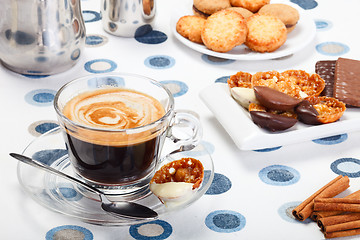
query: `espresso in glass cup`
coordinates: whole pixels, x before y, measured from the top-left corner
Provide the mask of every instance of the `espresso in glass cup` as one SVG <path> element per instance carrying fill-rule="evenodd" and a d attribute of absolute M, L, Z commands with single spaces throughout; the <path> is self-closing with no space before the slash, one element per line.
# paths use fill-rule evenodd
<path fill-rule="evenodd" d="M 170 91 L 160 83 L 144 76 L 121 73 L 112 73 L 108 74 L 94 74 L 74 80 L 63 86 L 57 93 L 54 100 L 54 105 L 64 137 L 70 162 L 76 174 L 86 182 L 108 194 L 142 197 L 149 192 L 148 186 L 161 156 L 161 151 L 166 138 L 176 143 L 180 150 L 191 148 L 200 141 L 202 133 L 201 126 L 197 118 L 187 112 L 174 112 L 174 99 Z M 172 129 L 180 125 L 186 125 L 191 130 L 191 134 L 185 138 L 178 138 L 172 134 Z"/>

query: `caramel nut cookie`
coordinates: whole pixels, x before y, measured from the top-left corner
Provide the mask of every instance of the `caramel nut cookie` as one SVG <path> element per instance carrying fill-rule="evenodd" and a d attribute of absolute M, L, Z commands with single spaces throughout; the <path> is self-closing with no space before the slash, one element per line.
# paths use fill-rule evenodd
<path fill-rule="evenodd" d="M 268 4 L 264 6 L 259 10 L 258 14 L 270 15 L 278 17 L 285 25 L 288 33 L 292 31 L 295 27 L 300 17 L 299 12 L 294 8 L 286 4 L 282 4 L 278 3 L 280 4 Z"/>
<path fill-rule="evenodd" d="M 272 52 L 274 51 L 284 44 L 287 38 L 287 30 L 284 23 L 278 18 L 274 16 L 265 15 L 261 15 L 257 13 L 247 19 L 248 35 L 245 43 L 251 50 L 259 52 Z"/>
<path fill-rule="evenodd" d="M 201 33 L 206 21 L 207 20 L 203 18 L 198 16 L 192 15 L 190 16 L 184 16 L 179 19 L 176 25 L 176 31 L 182 36 L 188 39 L 193 42 L 202 44 Z"/>
<path fill-rule="evenodd" d="M 254 13 L 258 11 L 259 9 L 265 5 L 270 3 L 270 0 L 230 0 L 230 4 L 234 7 L 241 7 L 247 9 L 252 12 Z"/>
<path fill-rule="evenodd" d="M 245 42 L 248 31 L 246 21 L 242 15 L 237 12 L 230 10 L 225 9 L 217 12 L 213 14 L 207 18 L 206 22 L 201 34 L 202 39 L 205 46 L 211 50 L 218 52 L 228 52 L 236 46 L 241 44 Z"/>
<path fill-rule="evenodd" d="M 230 0 L 193 0 L 193 13 L 198 16 L 205 18 L 209 17 L 212 14 L 220 10 L 222 10 L 231 7 L 230 2 Z"/>

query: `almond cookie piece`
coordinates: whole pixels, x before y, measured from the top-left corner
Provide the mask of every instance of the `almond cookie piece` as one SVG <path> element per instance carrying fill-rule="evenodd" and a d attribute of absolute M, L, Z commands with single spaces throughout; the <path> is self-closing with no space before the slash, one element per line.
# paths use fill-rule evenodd
<path fill-rule="evenodd" d="M 253 75 L 252 76 L 252 85 L 255 86 L 266 86 L 275 89 L 293 97 L 300 99 L 301 99 L 307 96 L 303 96 L 301 92 L 301 88 L 293 82 L 289 81 L 277 71 L 273 70 L 274 71 L 262 72 L 258 72 Z"/>
<path fill-rule="evenodd" d="M 265 5 L 270 3 L 270 0 L 230 0 L 230 4 L 234 7 L 241 7 L 245 8 L 254 13 L 258 11 L 259 9 Z"/>
<path fill-rule="evenodd" d="M 191 15 L 193 16 L 184 16 L 179 19 L 176 25 L 176 29 L 179 34 L 193 42 L 203 44 L 201 37 L 201 32 L 204 26 L 206 21 L 204 18 L 197 16 Z"/>
<path fill-rule="evenodd" d="M 325 87 L 325 81 L 317 74 L 310 74 L 306 72 L 303 70 L 287 70 L 283 72 L 282 71 L 281 76 L 286 80 L 284 81 L 289 81 L 296 85 L 300 87 L 301 91 L 310 97 L 311 96 L 319 96 Z"/>
<path fill-rule="evenodd" d="M 261 15 L 257 13 L 247 19 L 248 35 L 245 43 L 251 50 L 264 53 L 265 52 L 273 52 L 284 44 L 287 38 L 287 30 L 284 23 L 277 17 L 265 15 Z"/>
<path fill-rule="evenodd" d="M 230 10 L 225 9 L 217 12 L 213 14 L 207 18 L 206 22 L 201 34 L 202 40 L 206 47 L 213 51 L 220 52 L 228 52 L 236 46 L 241 44 L 245 42 L 248 31 L 246 21 L 242 15 L 237 12 Z"/>
<path fill-rule="evenodd" d="M 209 17 L 212 14 L 218 11 L 231 7 L 230 2 L 230 0 L 193 0 L 193 11 L 194 15 L 199 16 L 205 18 Z"/>
<path fill-rule="evenodd" d="M 180 201 L 185 200 L 190 197 L 200 188 L 204 177 L 204 168 L 201 162 L 194 158 L 182 158 L 182 159 L 173 161 L 163 166 L 157 171 L 153 177 L 150 182 L 150 189 L 163 203 L 175 201 Z"/>
<path fill-rule="evenodd" d="M 227 82 L 229 87 L 231 88 L 235 87 L 252 88 L 252 76 L 250 73 L 239 71 L 241 72 L 237 72 L 235 75 L 231 75 Z"/>
<path fill-rule="evenodd" d="M 313 96 L 305 99 L 309 101 L 319 114 L 319 115 L 316 116 L 320 123 L 329 123 L 334 122 L 340 119 L 345 111 L 346 107 L 344 103 L 335 98 L 331 97 L 321 96 L 322 97 L 314 96 Z"/>
<path fill-rule="evenodd" d="M 264 6 L 259 10 L 259 14 L 276 16 L 277 17 L 284 23 L 287 29 L 287 32 L 290 33 L 295 27 L 300 17 L 299 12 L 294 8 L 286 4 L 276 3 L 272 4 L 268 4 Z"/>

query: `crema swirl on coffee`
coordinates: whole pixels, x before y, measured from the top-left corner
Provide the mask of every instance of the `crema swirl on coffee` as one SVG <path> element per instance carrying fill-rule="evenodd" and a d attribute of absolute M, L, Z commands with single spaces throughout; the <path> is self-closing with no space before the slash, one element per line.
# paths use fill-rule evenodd
<path fill-rule="evenodd" d="M 136 91 L 119 88 L 106 88 L 80 94 L 69 101 L 65 106 L 63 110 L 64 115 L 71 120 L 80 124 L 97 128 L 114 129 L 128 129 L 143 126 L 153 122 L 161 118 L 165 113 L 164 109 L 160 103 L 160 102 L 150 96 Z"/>

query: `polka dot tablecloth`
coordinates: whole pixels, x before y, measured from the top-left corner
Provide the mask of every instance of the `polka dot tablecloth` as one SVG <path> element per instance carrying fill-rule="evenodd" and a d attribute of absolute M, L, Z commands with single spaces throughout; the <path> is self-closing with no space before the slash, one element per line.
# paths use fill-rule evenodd
<path fill-rule="evenodd" d="M 299 53 L 277 59 L 257 61 L 226 60 L 202 54 L 185 46 L 175 38 L 170 27 L 170 20 L 174 9 L 185 2 L 180 0 L 157 0 L 157 16 L 152 31 L 143 36 L 135 38 L 121 38 L 110 35 L 102 29 L 99 0 L 82 0 L 81 4 L 87 32 L 86 45 L 78 63 L 71 69 L 60 74 L 44 76 L 23 75 L 12 72 L 0 65 L 1 139 L 1 158 L 0 179 L 2 183 L 0 203 L 0 239 L 66 239 L 70 240 L 115 239 L 157 240 L 168 239 L 324 239 L 323 235 L 313 221 L 298 222 L 291 216 L 291 210 L 307 197 L 339 174 L 349 176 L 351 185 L 344 195 L 360 189 L 360 132 L 350 132 L 296 144 L 252 151 L 240 151 L 229 136 L 199 97 L 199 91 L 216 82 L 226 82 L 227 78 L 238 71 L 256 72 L 260 71 L 298 69 L 314 72 L 315 63 L 320 60 L 333 60 L 342 57 L 360 60 L 357 25 L 360 21 L 358 11 L 360 4 L 358 0 L 337 1 L 333 0 L 289 0 L 310 13 L 316 23 L 316 38 Z M 8 156 L 9 152 L 22 152 L 29 143 L 44 133 L 58 126 L 52 105 L 56 91 L 72 79 L 91 73 L 129 72 L 148 76 L 165 84 L 174 95 L 176 108 L 189 110 L 199 116 L 204 129 L 203 144 L 214 159 L 215 171 L 214 179 L 204 196 L 187 208 L 162 216 L 157 220 L 137 225 L 114 227 L 93 225 L 49 210 L 40 205 L 22 190 L 17 178 L 17 162 Z M 39 154 L 37 159 L 49 162 L 67 153 L 55 150 Z M 62 193 L 73 201 L 80 200 L 71 187 L 64 185 Z M 235 125 L 243 122 L 234 120 Z"/>

